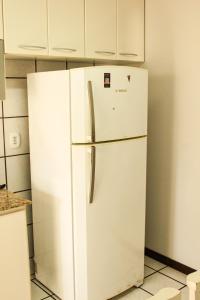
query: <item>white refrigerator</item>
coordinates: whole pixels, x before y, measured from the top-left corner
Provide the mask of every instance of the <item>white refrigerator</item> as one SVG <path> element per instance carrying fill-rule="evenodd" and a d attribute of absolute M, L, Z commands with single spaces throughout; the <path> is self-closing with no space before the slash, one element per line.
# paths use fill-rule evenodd
<path fill-rule="evenodd" d="M 104 300 L 112 298 L 133 286 L 138 286 L 142 284 L 144 276 L 145 197 L 146 187 L 147 112 L 148 76 L 146 69 L 129 67 L 111 66 L 101 66 L 60 71 L 29 74 L 28 80 L 30 146 L 33 213 L 36 278 L 63 300 Z"/>

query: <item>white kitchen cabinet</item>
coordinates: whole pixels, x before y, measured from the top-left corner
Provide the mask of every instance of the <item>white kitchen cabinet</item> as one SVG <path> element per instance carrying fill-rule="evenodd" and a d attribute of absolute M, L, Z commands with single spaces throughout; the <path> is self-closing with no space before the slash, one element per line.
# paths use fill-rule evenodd
<path fill-rule="evenodd" d="M 26 214 L 25 209 L 4 215 L 0 215 L 0 247 L 1 251 L 0 260 L 0 299 L 9 300 L 31 300 L 30 271 L 29 267 L 28 246 L 27 232 L 26 219 Z"/>
<path fill-rule="evenodd" d="M 11 54 L 20 54 L 41 55 L 48 55 L 47 14 L 47 0 L 3 0 L 4 27 L 5 52 Z"/>
<path fill-rule="evenodd" d="M 3 39 L 3 24 L 2 9 L 2 0 L 0 0 L 0 39 Z"/>
<path fill-rule="evenodd" d="M 86 57 L 92 58 L 107 59 L 116 59 L 116 45 L 117 41 L 116 24 L 117 13 L 116 0 L 85 0 L 85 35 L 86 35 L 85 39 Z"/>
<path fill-rule="evenodd" d="M 142 61 L 144 61 L 144 0 L 117 0 L 117 59 L 119 60 Z"/>
<path fill-rule="evenodd" d="M 49 34 L 49 54 L 54 56 L 75 57 L 84 57 L 84 0 L 48 0 L 48 12 Z"/>

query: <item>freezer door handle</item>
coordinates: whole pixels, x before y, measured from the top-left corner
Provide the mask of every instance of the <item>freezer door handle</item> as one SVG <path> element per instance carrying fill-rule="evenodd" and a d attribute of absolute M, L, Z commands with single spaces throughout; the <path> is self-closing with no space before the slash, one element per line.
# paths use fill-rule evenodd
<path fill-rule="evenodd" d="M 91 204 L 93 203 L 94 199 L 94 193 L 95 177 L 96 161 L 96 150 L 95 146 L 91 146 L 91 168 L 90 185 L 89 202 Z"/>
<path fill-rule="evenodd" d="M 93 89 L 92 85 L 92 81 L 88 81 L 88 90 L 89 102 L 90 116 L 91 132 L 91 143 L 94 143 L 95 141 L 95 119 L 94 104 Z"/>

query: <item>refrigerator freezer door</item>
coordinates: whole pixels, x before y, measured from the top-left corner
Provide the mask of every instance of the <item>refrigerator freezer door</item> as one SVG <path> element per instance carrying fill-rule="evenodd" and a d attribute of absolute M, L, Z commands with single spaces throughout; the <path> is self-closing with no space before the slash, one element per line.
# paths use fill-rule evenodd
<path fill-rule="evenodd" d="M 147 135 L 147 101 L 148 79 L 148 74 L 146 70 L 138 68 L 128 67 L 106 66 L 81 69 L 75 69 L 70 71 L 71 89 L 71 109 L 72 131 L 72 143 L 85 143 L 105 141 L 116 140 Z"/>
<path fill-rule="evenodd" d="M 146 171 L 146 138 L 140 138 L 131 140 L 101 144 L 89 146 L 80 146 L 76 145 L 72 147 L 73 183 L 74 234 L 75 268 L 75 289 L 77 300 L 106 300 L 120 293 L 134 285 L 142 284 L 144 273 L 144 245 L 145 223 L 145 193 Z M 94 192 L 91 188 L 94 182 Z"/>

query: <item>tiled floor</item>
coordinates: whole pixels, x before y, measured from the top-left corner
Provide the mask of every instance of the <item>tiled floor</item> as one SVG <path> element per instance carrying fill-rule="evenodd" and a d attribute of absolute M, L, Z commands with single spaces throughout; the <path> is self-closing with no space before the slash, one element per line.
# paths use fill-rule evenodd
<path fill-rule="evenodd" d="M 145 277 L 144 284 L 139 288 L 133 288 L 127 292 L 120 296 L 113 298 L 113 300 L 144 300 L 149 298 L 156 293 L 161 289 L 167 287 L 171 287 L 179 289 L 182 291 L 182 300 L 188 300 L 188 291 L 186 285 L 186 275 L 171 268 L 163 264 L 148 257 L 145 257 Z M 53 299 L 60 300 L 58 298 L 40 284 L 33 278 L 32 283 L 32 300 L 36 300 L 47 299 L 51 300 Z"/>

